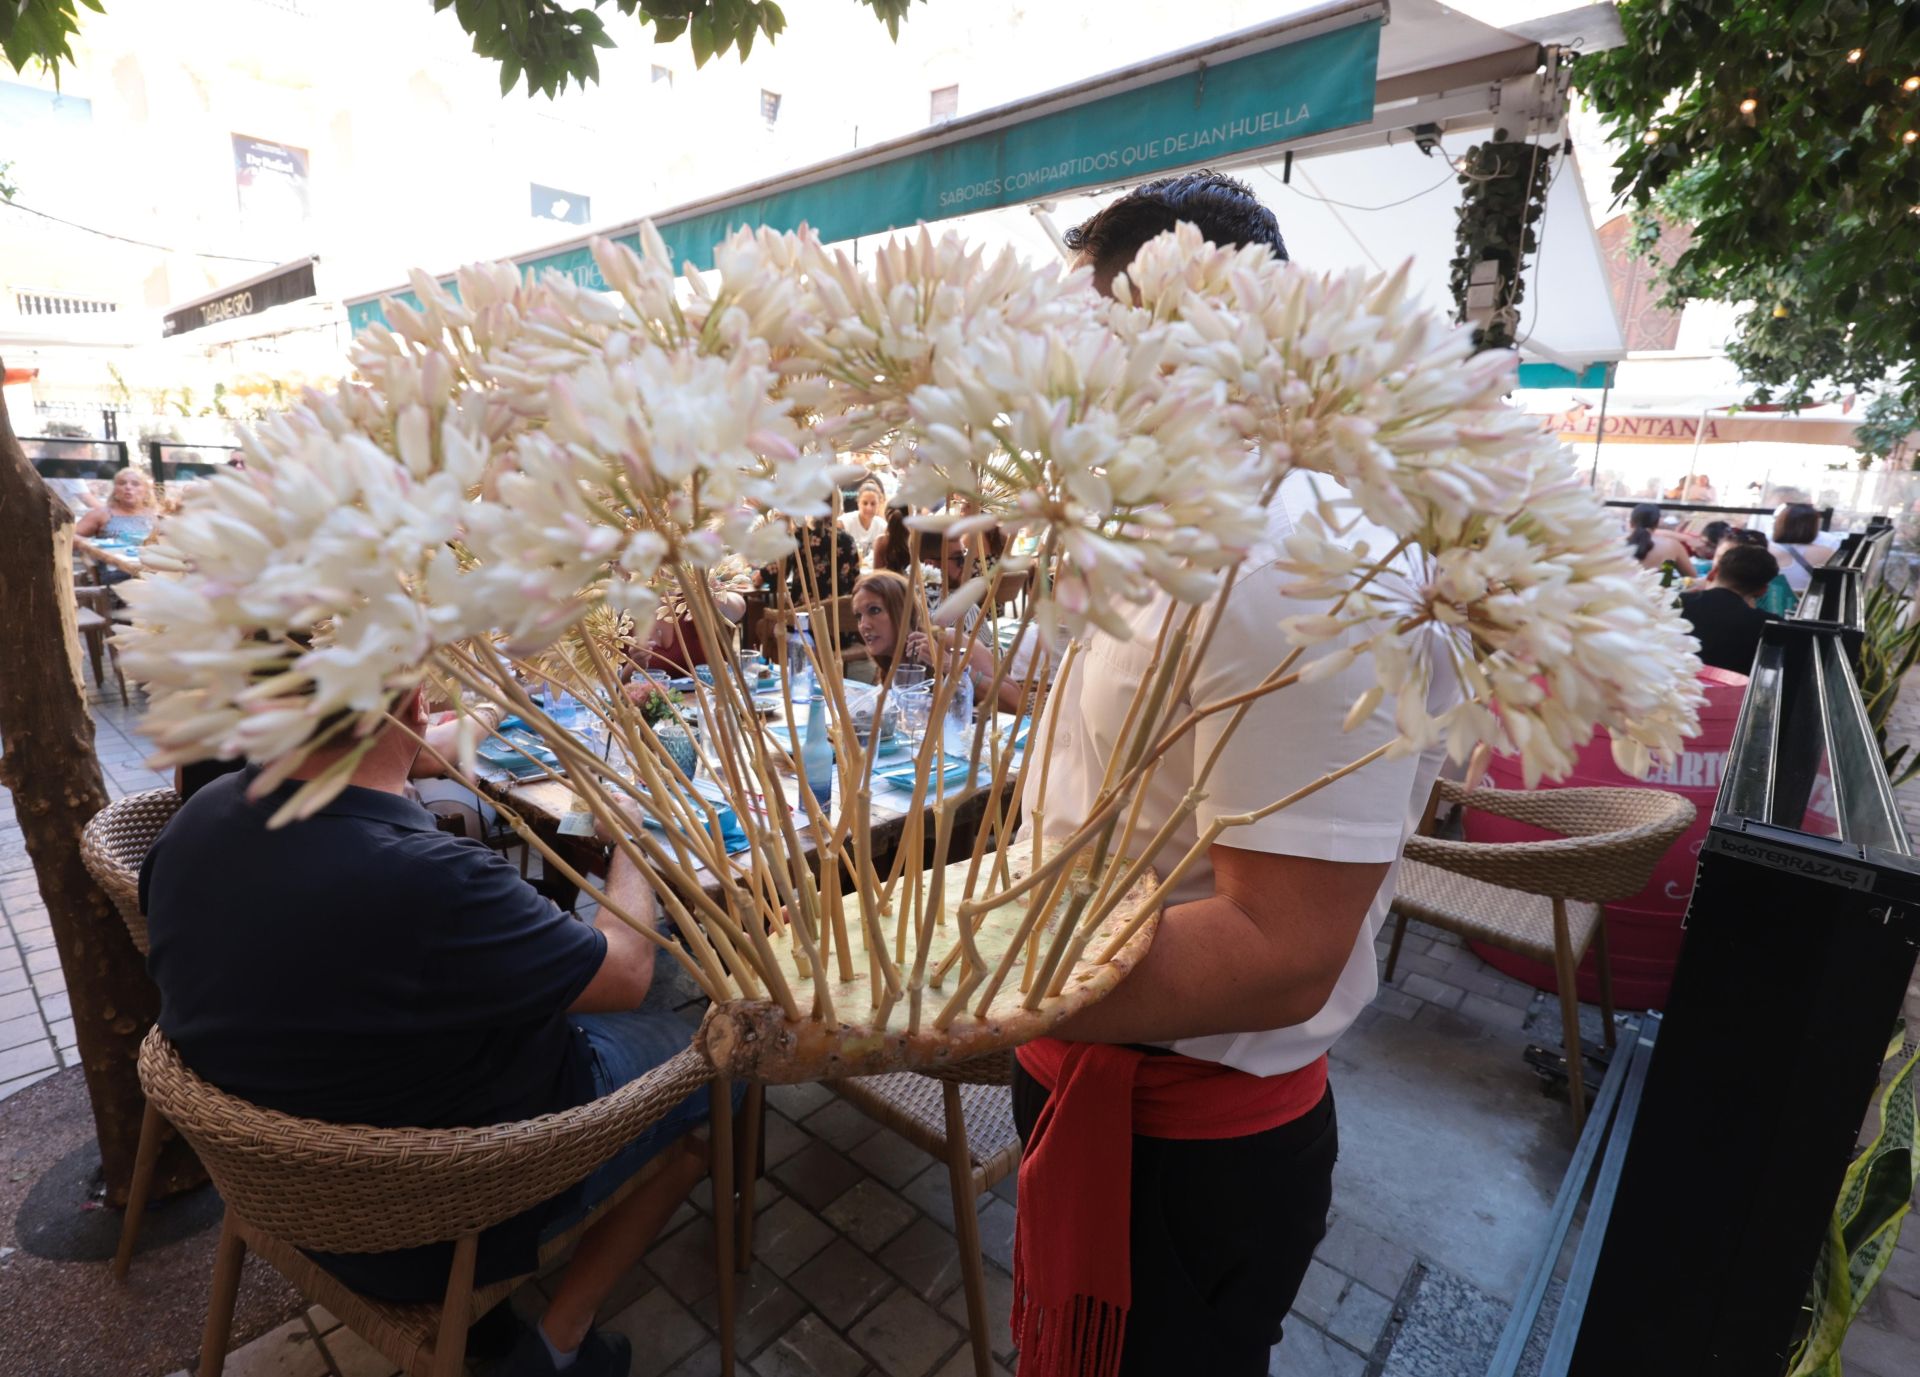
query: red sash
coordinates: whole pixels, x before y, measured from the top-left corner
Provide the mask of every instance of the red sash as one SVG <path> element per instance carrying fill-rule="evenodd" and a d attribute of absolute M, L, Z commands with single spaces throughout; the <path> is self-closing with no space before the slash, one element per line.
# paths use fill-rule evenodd
<path fill-rule="evenodd" d="M 1246 1136 L 1288 1124 L 1316 1107 L 1326 1091 L 1326 1056 L 1296 1071 L 1266 1078 L 1179 1055 L 1153 1056 L 1119 1045 L 1068 1042 L 1047 1038 L 1022 1046 L 1017 1055 L 1023 1068 L 1052 1091 L 1027 1143 L 1020 1168 L 1014 1256 L 1012 1329 L 1023 1377 L 1111 1377 L 1118 1372 L 1130 1296 L 1130 1234 L 1131 1136 L 1211 1140 Z"/>

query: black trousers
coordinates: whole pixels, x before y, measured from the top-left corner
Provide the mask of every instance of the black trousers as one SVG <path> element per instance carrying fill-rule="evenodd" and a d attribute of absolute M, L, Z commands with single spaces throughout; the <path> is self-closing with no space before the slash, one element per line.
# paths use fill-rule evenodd
<path fill-rule="evenodd" d="M 1289 1310 L 1327 1225 L 1338 1140 L 1332 1089 L 1302 1119 L 1237 1140 L 1177 1140 L 1134 1135 L 1130 1224 L 1131 1302 L 1123 1345 L 1120 1377 L 1263 1377 Z M 1012 1091 L 1016 1127 L 1025 1142 L 1048 1096 L 1047 1088 L 1016 1065 Z"/>

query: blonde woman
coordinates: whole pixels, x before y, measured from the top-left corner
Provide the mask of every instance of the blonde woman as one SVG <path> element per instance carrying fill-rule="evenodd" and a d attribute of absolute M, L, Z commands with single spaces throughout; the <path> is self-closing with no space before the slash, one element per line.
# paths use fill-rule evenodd
<path fill-rule="evenodd" d="M 141 544 L 150 536 L 159 511 L 153 479 L 143 470 L 127 466 L 116 473 L 108 503 L 83 514 L 76 523 L 75 533 L 82 538 L 103 538 Z"/>

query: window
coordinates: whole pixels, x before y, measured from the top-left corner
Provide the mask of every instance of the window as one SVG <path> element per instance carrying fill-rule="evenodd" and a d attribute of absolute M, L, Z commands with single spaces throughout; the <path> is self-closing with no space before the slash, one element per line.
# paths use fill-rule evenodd
<path fill-rule="evenodd" d="M 72 298 L 45 294 L 15 292 L 15 309 L 22 315 L 90 314 L 118 312 L 118 305 L 108 301 Z"/>
<path fill-rule="evenodd" d="M 671 68 L 654 63 L 651 68 L 651 80 L 653 84 L 659 84 L 663 82 L 671 88 L 674 75 Z"/>
<path fill-rule="evenodd" d="M 932 89 L 930 96 L 930 122 L 937 123 L 953 119 L 957 115 L 958 101 L 958 84 Z"/>
<path fill-rule="evenodd" d="M 591 216 L 590 197 L 533 182 L 530 187 L 532 217 L 582 225 L 589 223 Z"/>
<path fill-rule="evenodd" d="M 760 112 L 768 127 L 772 128 L 778 119 L 782 98 L 780 93 L 762 89 L 760 96 Z"/>

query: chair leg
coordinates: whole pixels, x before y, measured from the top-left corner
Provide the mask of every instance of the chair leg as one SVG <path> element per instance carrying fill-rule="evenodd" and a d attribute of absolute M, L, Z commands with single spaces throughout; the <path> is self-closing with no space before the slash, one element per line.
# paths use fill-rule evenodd
<path fill-rule="evenodd" d="M 739 1199 L 736 1238 L 736 1271 L 745 1274 L 751 1267 L 756 1185 L 765 1127 L 765 1086 L 753 1081 L 747 1089 L 741 1135 L 738 1193 Z"/>
<path fill-rule="evenodd" d="M 155 1167 L 163 1136 L 165 1121 L 154 1104 L 149 1100 L 144 1109 L 134 1168 L 118 1246 L 110 1273 L 117 1282 L 125 1280 L 141 1228 L 150 1193 Z"/>
<path fill-rule="evenodd" d="M 98 629 L 90 629 L 85 633 L 88 651 L 96 687 L 104 689 L 105 685 L 103 669 L 104 633 Z"/>
<path fill-rule="evenodd" d="M 966 1135 L 962 1102 L 958 1085 L 951 1081 L 942 1081 L 947 1163 L 953 1200 L 954 1222 L 963 1273 L 969 1333 L 976 1377 L 989 1377 L 992 1360 L 986 1320 L 985 1288 L 973 1168 Z"/>
<path fill-rule="evenodd" d="M 1583 1125 L 1586 1109 L 1577 984 L 1577 966 L 1573 956 L 1564 902 L 1557 897 L 1553 899 L 1556 979 L 1563 1015 L 1563 1031 L 1569 1075 L 1569 1091 L 1574 1127 L 1577 1133 Z"/>
<path fill-rule="evenodd" d="M 471 1232 L 457 1238 L 446 1292 L 443 1301 L 431 1368 L 433 1377 L 461 1377 L 465 1370 L 465 1351 L 471 1318 L 473 1286 L 479 1233 Z"/>
<path fill-rule="evenodd" d="M 1611 970 L 1606 911 L 1603 905 L 1599 913 L 1595 934 L 1595 947 L 1599 1000 L 1603 1021 L 1603 1034 L 1606 1047 L 1610 1050 L 1616 1048 L 1615 1013 L 1611 981 Z"/>
<path fill-rule="evenodd" d="M 735 1149 L 731 1077 L 720 1075 L 710 1084 L 710 1170 L 712 1186 L 717 1277 L 717 1324 L 721 1349 L 720 1366 L 722 1377 L 732 1377 L 736 1357 L 734 1252 L 735 1248 L 734 1183 Z"/>
<path fill-rule="evenodd" d="M 1385 983 L 1392 983 L 1408 921 L 1405 911 L 1393 909 L 1394 931 L 1385 966 L 1383 979 Z"/>
<path fill-rule="evenodd" d="M 216 1247 L 209 1310 L 203 1338 L 198 1377 L 221 1377 L 231 1330 L 238 1285 L 247 1247 L 238 1232 L 235 1216 L 229 1208 L 223 1216 L 222 1231 Z"/>

